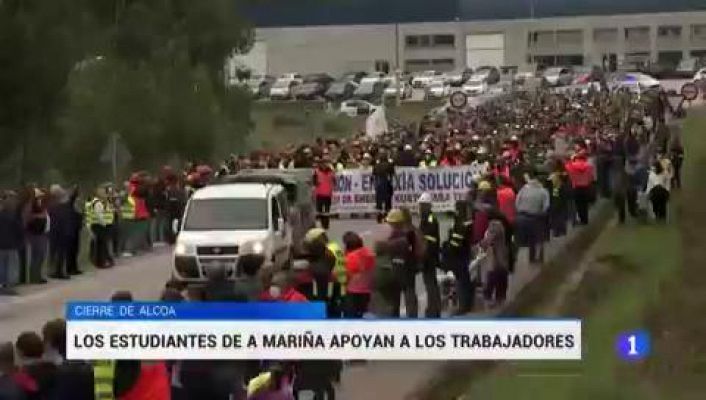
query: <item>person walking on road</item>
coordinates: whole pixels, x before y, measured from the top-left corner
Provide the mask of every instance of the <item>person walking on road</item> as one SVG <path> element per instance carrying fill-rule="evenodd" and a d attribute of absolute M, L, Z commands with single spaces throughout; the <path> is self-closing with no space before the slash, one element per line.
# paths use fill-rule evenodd
<path fill-rule="evenodd" d="M 454 275 L 456 282 L 456 290 L 458 298 L 458 308 L 453 312 L 457 315 L 462 315 L 470 312 L 473 308 L 475 300 L 475 294 L 468 267 L 471 259 L 472 222 L 468 219 L 468 201 L 458 200 L 455 205 L 455 209 L 453 225 L 449 231 L 448 239 L 444 244 L 443 256 L 444 262 Z"/>
<path fill-rule="evenodd" d="M 313 178 L 314 180 L 316 203 L 316 210 L 323 229 L 328 230 L 329 226 L 332 198 L 336 180 L 335 177 L 335 173 L 327 157 L 320 161 L 315 169 Z"/>
<path fill-rule="evenodd" d="M 105 188 L 99 187 L 96 192 L 96 196 L 86 204 L 86 221 L 91 237 L 94 254 L 93 259 L 94 265 L 98 268 L 110 268 L 114 263 L 109 251 L 109 238 L 108 227 L 113 223 L 114 215 L 112 209 L 107 202 Z"/>
<path fill-rule="evenodd" d="M 71 212 L 68 195 L 64 189 L 58 185 L 52 185 L 50 188 L 50 193 L 52 200 L 48 211 L 50 216 L 49 239 L 50 256 L 49 258 L 52 271 L 50 277 L 54 279 L 69 279 L 69 275 L 67 269 L 68 264 L 67 259 L 69 245 L 71 222 Z"/>
<path fill-rule="evenodd" d="M 376 208 L 378 212 L 378 222 L 382 223 L 388 213 L 392 208 L 392 201 L 394 193 L 394 182 L 395 170 L 394 165 L 390 160 L 386 151 L 381 150 L 378 161 L 373 168 L 373 176 L 376 201 Z"/>
<path fill-rule="evenodd" d="M 428 193 L 423 193 L 418 200 L 420 217 L 420 222 L 419 229 L 423 235 L 426 243 L 424 257 L 422 263 L 422 275 L 427 295 L 427 306 L 425 314 L 426 318 L 439 318 L 441 315 L 441 297 L 439 285 L 437 278 L 437 270 L 440 260 L 440 232 L 439 223 L 437 218 L 432 211 L 432 196 Z"/>
<path fill-rule="evenodd" d="M 649 173 L 648 182 L 646 192 L 652 205 L 652 208 L 655 219 L 659 222 L 666 222 L 668 207 L 668 203 L 670 196 L 670 176 L 664 168 L 662 163 L 658 160 L 654 164 Z"/>
<path fill-rule="evenodd" d="M 12 196 L 6 193 L 0 201 L 0 295 L 14 295 L 16 292 L 13 287 L 15 283 L 13 278 L 19 274 L 19 258 L 18 251 L 22 237 L 22 225 L 16 210 L 16 205 Z"/>
<path fill-rule="evenodd" d="M 580 225 L 587 225 L 589 221 L 589 208 L 590 204 L 593 200 L 593 186 L 595 179 L 594 167 L 589 163 L 585 154 L 577 154 L 566 165 L 566 170 L 571 180 L 573 191 L 573 197 Z"/>
<path fill-rule="evenodd" d="M 35 189 L 34 196 L 30 203 L 30 212 L 27 220 L 26 227 L 29 255 L 29 275 L 28 279 L 29 283 L 38 284 L 48 283 L 43 276 L 43 267 L 47 257 L 48 247 L 48 236 L 50 224 L 49 215 L 47 211 L 47 200 L 45 195 L 40 189 Z"/>
<path fill-rule="evenodd" d="M 371 297 L 374 270 L 375 266 L 375 257 L 371 250 L 364 246 L 362 238 L 356 232 L 346 232 L 343 237 L 345 249 L 346 272 L 348 279 L 347 290 L 345 300 L 345 316 L 348 318 L 361 318 L 367 312 Z"/>
<path fill-rule="evenodd" d="M 544 256 L 545 219 L 550 206 L 550 195 L 546 188 L 538 181 L 536 171 L 531 170 L 527 173 L 526 182 L 517 195 L 516 204 L 517 213 L 516 228 L 516 238 L 518 247 L 529 247 L 529 261 L 534 264 L 543 263 Z"/>
<path fill-rule="evenodd" d="M 71 191 L 67 205 L 69 211 L 68 230 L 66 261 L 66 268 L 69 275 L 79 275 L 83 273 L 79 268 L 78 261 L 81 239 L 81 233 L 83 225 L 83 213 L 77 210 L 76 202 L 79 195 L 78 187 L 74 187 Z"/>

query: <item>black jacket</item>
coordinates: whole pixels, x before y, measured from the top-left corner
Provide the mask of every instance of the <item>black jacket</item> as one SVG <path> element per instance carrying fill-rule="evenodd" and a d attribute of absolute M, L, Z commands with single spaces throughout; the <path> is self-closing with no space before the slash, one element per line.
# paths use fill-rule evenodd
<path fill-rule="evenodd" d="M 21 242 L 23 237 L 23 230 L 20 215 L 12 209 L 2 209 L 0 212 L 0 250 L 6 250 L 17 249 L 21 246 Z"/>
<path fill-rule="evenodd" d="M 77 361 L 67 361 L 58 367 L 54 393 L 52 400 L 94 400 L 94 389 L 93 370 L 91 365 L 85 362 Z"/>
<path fill-rule="evenodd" d="M 49 234 L 50 240 L 57 243 L 64 242 L 70 237 L 73 232 L 73 220 L 74 216 L 72 215 L 74 211 L 68 202 L 58 203 L 53 205 L 47 210 L 50 218 L 50 229 Z"/>
<path fill-rule="evenodd" d="M 440 230 L 438 220 L 431 212 L 429 215 L 421 216 L 419 229 L 424 236 L 426 243 L 426 250 L 424 260 L 424 266 L 437 266 L 439 262 L 440 246 Z"/>

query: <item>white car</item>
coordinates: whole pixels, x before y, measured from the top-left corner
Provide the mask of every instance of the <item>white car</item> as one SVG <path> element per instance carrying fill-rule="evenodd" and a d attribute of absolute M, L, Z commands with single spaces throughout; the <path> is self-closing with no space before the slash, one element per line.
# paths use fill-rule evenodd
<path fill-rule="evenodd" d="M 570 68 L 562 67 L 551 67 L 544 72 L 543 76 L 549 85 L 554 86 L 566 86 L 571 84 L 573 80 L 573 73 Z"/>
<path fill-rule="evenodd" d="M 425 71 L 419 74 L 414 76 L 412 80 L 412 86 L 415 88 L 423 88 L 427 86 L 434 80 L 442 76 L 441 72 L 431 70 L 429 71 Z"/>
<path fill-rule="evenodd" d="M 695 82 L 703 80 L 706 80 L 706 68 L 701 68 L 694 76 L 693 81 Z"/>
<path fill-rule="evenodd" d="M 292 94 L 293 88 L 301 84 L 299 80 L 286 79 L 280 78 L 275 81 L 275 82 L 271 88 L 269 94 L 271 99 L 276 100 L 284 100 L 292 98 Z"/>
<path fill-rule="evenodd" d="M 463 85 L 462 90 L 466 95 L 471 96 L 476 96 L 484 94 L 488 92 L 488 84 L 486 80 L 478 79 L 474 79 L 472 78 Z"/>
<path fill-rule="evenodd" d="M 400 94 L 400 99 L 407 99 L 412 97 L 413 93 L 413 89 L 408 82 L 401 83 L 399 88 Z M 396 97 L 397 95 L 398 89 L 397 85 L 396 80 L 392 79 L 388 84 L 384 90 L 383 96 L 388 97 Z"/>
<path fill-rule="evenodd" d="M 303 78 L 301 74 L 297 73 L 287 73 L 280 75 L 277 80 L 283 80 L 296 81 L 300 84 L 303 83 Z"/>
<path fill-rule="evenodd" d="M 449 96 L 451 92 L 451 87 L 444 81 L 440 80 L 436 80 L 429 84 L 426 89 L 425 94 L 425 98 L 438 98 L 436 99 L 444 98 Z"/>
<path fill-rule="evenodd" d="M 615 90 L 626 89 L 634 93 L 641 93 L 646 91 L 660 88 L 660 81 L 649 75 L 642 73 L 626 73 L 618 75 L 610 84 L 610 88 L 615 91 Z"/>
<path fill-rule="evenodd" d="M 277 268 L 284 268 L 291 260 L 294 241 L 292 227 L 289 223 L 288 210 L 288 196 L 285 187 L 280 184 L 262 183 L 232 183 L 211 185 L 197 191 L 188 202 L 174 252 L 173 276 L 182 281 L 197 283 L 206 281 L 209 269 L 224 268 L 228 279 L 236 279 L 238 274 L 238 259 L 245 254 L 261 254 Z"/>
<path fill-rule="evenodd" d="M 350 117 L 354 117 L 362 115 L 369 115 L 373 113 L 378 107 L 368 102 L 361 100 L 357 100 L 348 100 L 341 103 L 340 109 L 340 113 L 344 114 Z"/>

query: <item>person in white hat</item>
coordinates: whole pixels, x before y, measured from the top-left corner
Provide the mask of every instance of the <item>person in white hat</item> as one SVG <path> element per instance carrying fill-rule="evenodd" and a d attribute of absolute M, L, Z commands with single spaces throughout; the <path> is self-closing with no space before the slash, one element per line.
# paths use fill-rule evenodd
<path fill-rule="evenodd" d="M 438 220 L 432 211 L 433 199 L 430 193 L 425 192 L 418 199 L 420 218 L 420 222 L 419 229 L 424 237 L 425 241 L 425 253 L 422 263 L 422 274 L 423 280 L 427 294 L 427 307 L 425 313 L 426 318 L 439 318 L 441 315 L 441 296 L 436 271 L 439 266 L 440 258 L 440 230 Z"/>

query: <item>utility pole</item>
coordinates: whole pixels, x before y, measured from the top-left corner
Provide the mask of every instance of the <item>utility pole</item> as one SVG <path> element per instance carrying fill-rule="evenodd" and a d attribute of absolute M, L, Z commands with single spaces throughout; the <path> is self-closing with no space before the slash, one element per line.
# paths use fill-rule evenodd
<path fill-rule="evenodd" d="M 399 23 L 395 22 L 395 63 L 396 85 L 396 105 L 399 107 L 401 103 L 401 79 L 402 73 L 400 63 L 399 50 Z"/>

